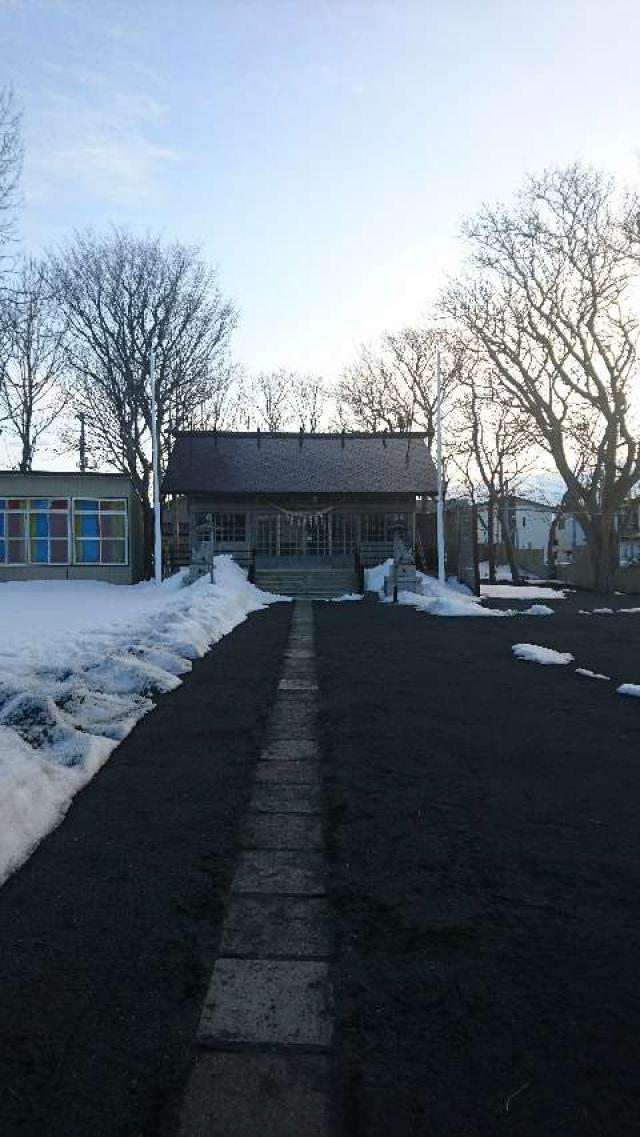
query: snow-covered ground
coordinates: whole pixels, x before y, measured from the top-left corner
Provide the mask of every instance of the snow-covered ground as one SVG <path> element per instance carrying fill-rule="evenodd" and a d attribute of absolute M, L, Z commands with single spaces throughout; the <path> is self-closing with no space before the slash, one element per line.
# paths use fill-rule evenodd
<path fill-rule="evenodd" d="M 559 652 L 553 649 L 539 645 L 523 643 L 513 645 L 512 650 L 516 657 L 529 662 L 533 662 L 544 665 L 565 665 L 574 661 L 574 657 L 571 653 L 565 652 Z"/>
<path fill-rule="evenodd" d="M 214 585 L 206 577 L 186 588 L 181 573 L 156 586 L 152 583 L 121 587 L 100 582 L 25 582 L 0 584 L 0 883 L 27 858 L 44 836 L 62 820 L 75 793 L 89 781 L 139 719 L 153 707 L 153 696 L 176 688 L 195 660 L 251 613 L 278 599 L 248 583 L 243 571 L 228 557 L 216 557 Z"/>
<path fill-rule="evenodd" d="M 527 585 L 527 586 L 499 584 L 494 585 L 482 584 L 480 588 L 481 595 L 493 599 L 519 599 L 526 600 L 545 599 L 564 600 L 567 594 L 567 590 Z"/>
<path fill-rule="evenodd" d="M 400 592 L 398 599 L 399 603 L 412 606 L 435 616 L 458 617 L 505 617 L 517 615 L 531 615 L 540 616 L 553 615 L 553 610 L 545 605 L 535 604 L 525 610 L 501 610 L 488 608 L 484 606 L 482 597 L 474 596 L 466 586 L 459 583 L 455 578 L 451 578 L 443 585 L 434 577 L 418 572 L 417 576 L 422 589 L 421 593 Z M 394 561 L 391 558 L 378 566 L 365 570 L 365 589 L 377 592 L 381 599 L 385 599 L 384 582 Z M 557 594 L 552 591 L 532 588 L 532 597 L 544 595 L 564 599 L 564 593 Z M 525 594 L 530 590 L 513 588 L 506 590 L 510 596 L 520 595 L 524 591 L 524 599 L 530 598 Z"/>

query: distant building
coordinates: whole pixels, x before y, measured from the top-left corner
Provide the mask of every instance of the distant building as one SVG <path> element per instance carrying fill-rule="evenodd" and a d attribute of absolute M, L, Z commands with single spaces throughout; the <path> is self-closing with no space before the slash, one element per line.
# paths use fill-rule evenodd
<path fill-rule="evenodd" d="M 142 572 L 142 519 L 140 507 L 129 478 L 120 474 L 38 471 L 26 474 L 6 471 L 0 473 L 0 581 L 89 579 L 128 584 L 140 579 Z"/>
<path fill-rule="evenodd" d="M 640 498 L 635 498 L 628 502 L 620 511 L 618 517 L 619 553 L 621 567 L 630 567 L 640 565 Z"/>
<path fill-rule="evenodd" d="M 555 512 L 553 507 L 524 497 L 508 495 L 505 512 L 518 567 L 523 571 L 542 573 L 547 562 L 549 535 Z M 482 563 L 488 561 L 489 503 L 485 501 L 477 504 L 479 558 Z M 507 560 L 501 515 L 495 503 L 493 507 L 493 530 L 497 561 L 503 565 Z"/>
<path fill-rule="evenodd" d="M 393 555 L 394 534 L 401 534 L 411 547 L 415 539 L 415 516 L 419 501 L 436 493 L 436 473 L 423 434 L 386 434 L 344 433 L 324 434 L 198 431 L 177 433 L 163 485 L 163 492 L 186 500 L 191 556 L 203 547 L 211 554 L 229 552 L 241 564 L 252 568 L 257 582 L 295 591 L 296 580 L 311 591 L 354 588 L 356 565 L 373 565 Z"/>

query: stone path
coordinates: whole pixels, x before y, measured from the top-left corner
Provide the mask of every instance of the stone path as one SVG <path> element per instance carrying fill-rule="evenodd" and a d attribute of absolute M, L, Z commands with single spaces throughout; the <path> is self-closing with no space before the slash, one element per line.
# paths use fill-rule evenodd
<path fill-rule="evenodd" d="M 220 948 L 199 1026 L 197 1058 L 183 1106 L 180 1137 L 329 1137 L 331 1125 L 328 1083 L 333 1026 L 329 972 L 330 947 L 325 892 L 320 773 L 316 735 L 316 677 L 312 602 L 296 601 L 283 669 L 243 831 L 242 852 L 233 882 Z"/>

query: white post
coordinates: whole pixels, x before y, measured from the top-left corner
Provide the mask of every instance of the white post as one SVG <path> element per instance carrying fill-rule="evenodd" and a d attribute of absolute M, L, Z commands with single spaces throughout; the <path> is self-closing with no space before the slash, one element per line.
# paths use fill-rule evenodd
<path fill-rule="evenodd" d="M 153 347 L 150 352 L 151 415 L 152 419 L 152 459 L 154 491 L 153 495 L 154 503 L 154 578 L 156 584 L 160 584 L 162 580 L 162 556 L 161 533 L 160 498 L 159 457 L 159 449 L 157 427 L 155 364 Z"/>
<path fill-rule="evenodd" d="M 436 377 L 437 395 L 436 418 L 437 468 L 437 542 L 438 564 L 438 579 L 441 584 L 445 584 L 445 555 L 444 522 L 443 477 L 442 448 L 442 387 L 440 347 L 436 346 Z"/>

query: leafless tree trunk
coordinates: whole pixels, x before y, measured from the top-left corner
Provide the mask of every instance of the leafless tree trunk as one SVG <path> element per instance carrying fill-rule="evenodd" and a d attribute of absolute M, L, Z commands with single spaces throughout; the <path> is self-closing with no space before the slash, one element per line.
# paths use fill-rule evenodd
<path fill-rule="evenodd" d="M 526 181 L 513 210 L 484 208 L 464 229 L 470 248 L 469 273 L 447 289 L 442 302 L 443 311 L 469 333 L 496 374 L 505 393 L 528 419 L 534 438 L 550 454 L 567 487 L 590 550 L 595 588 L 609 592 L 617 562 L 615 514 L 640 477 L 638 428 L 631 397 L 631 386 L 637 365 L 638 319 L 629 294 L 638 267 L 633 263 L 634 249 L 612 182 L 591 170 L 576 165 Z M 575 460 L 580 451 L 587 460 Z"/>
<path fill-rule="evenodd" d="M 44 266 L 31 259 L 22 263 L 6 302 L 3 334 L 1 338 L 0 375 L 0 423 L 4 421 L 20 447 L 19 471 L 25 473 L 31 470 L 37 444 L 61 414 L 65 405 L 65 397 L 61 382 L 64 365 L 64 342 L 65 328 L 51 293 Z"/>
<path fill-rule="evenodd" d="M 15 225 L 14 210 L 16 206 L 19 181 L 22 167 L 23 149 L 21 135 L 21 116 L 17 109 L 11 88 L 0 88 L 0 247 L 11 241 L 15 234 Z"/>
<path fill-rule="evenodd" d="M 151 569 L 152 528 L 151 485 L 151 398 L 149 378 L 150 351 L 154 347 L 156 366 L 157 416 L 161 470 L 165 466 L 172 430 L 190 428 L 215 398 L 226 373 L 226 348 L 236 317 L 232 305 L 222 297 L 214 272 L 204 264 L 197 249 L 176 243 L 167 245 L 158 237 L 137 238 L 123 230 L 116 230 L 101 239 L 91 233 L 79 234 L 51 260 L 51 278 L 68 325 L 69 394 L 77 411 L 83 411 L 94 454 L 102 461 L 130 476 L 145 517 L 146 571 Z"/>
<path fill-rule="evenodd" d="M 509 512 L 510 494 L 516 493 L 521 481 L 531 468 L 531 438 L 523 414 L 503 399 L 494 375 L 469 347 L 459 373 L 460 391 L 455 422 L 455 443 L 452 447 L 452 459 L 459 471 L 463 471 L 466 482 L 476 482 L 487 502 L 487 547 L 490 583 L 496 583 L 496 543 L 495 520 L 497 514 L 503 543 L 514 583 L 520 583 L 520 574 L 510 527 Z"/>

